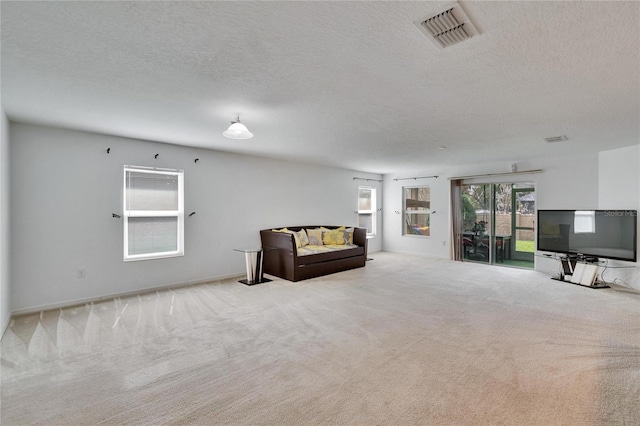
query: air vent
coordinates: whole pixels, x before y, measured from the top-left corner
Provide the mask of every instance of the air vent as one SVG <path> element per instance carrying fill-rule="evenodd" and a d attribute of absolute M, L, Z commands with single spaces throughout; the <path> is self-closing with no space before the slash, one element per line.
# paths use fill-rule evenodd
<path fill-rule="evenodd" d="M 562 135 L 562 136 L 549 137 L 545 138 L 544 137 L 545 142 L 550 143 L 556 143 L 566 141 L 568 140 L 567 136 Z"/>
<path fill-rule="evenodd" d="M 468 39 L 478 34 L 478 31 L 464 11 L 458 3 L 451 4 L 443 11 L 437 14 L 415 23 L 415 24 L 437 47 L 442 48 L 448 47 Z"/>

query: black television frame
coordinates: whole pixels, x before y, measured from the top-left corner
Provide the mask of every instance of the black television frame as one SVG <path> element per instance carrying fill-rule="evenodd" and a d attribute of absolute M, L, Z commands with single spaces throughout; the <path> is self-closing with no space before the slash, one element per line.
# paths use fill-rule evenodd
<path fill-rule="evenodd" d="M 637 262 L 638 242 L 637 236 L 638 226 L 638 221 L 637 219 L 638 211 L 633 209 L 542 209 L 537 210 L 536 219 L 536 251 L 564 254 L 571 257 L 577 257 L 583 259 L 598 259 L 600 258 L 630 262 Z M 606 256 L 601 253 L 591 253 L 582 251 L 554 249 L 547 247 L 540 248 L 541 227 L 540 212 L 575 212 L 577 211 L 592 211 L 612 216 L 631 216 L 637 218 L 633 223 L 633 259 L 627 257 L 611 256 Z"/>

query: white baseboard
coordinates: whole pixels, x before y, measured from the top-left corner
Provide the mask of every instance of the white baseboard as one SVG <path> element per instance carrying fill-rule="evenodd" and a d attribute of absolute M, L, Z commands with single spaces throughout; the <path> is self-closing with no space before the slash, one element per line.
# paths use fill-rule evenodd
<path fill-rule="evenodd" d="M 3 334 L 5 329 L 9 324 L 12 316 L 28 314 L 54 309 L 64 308 L 121 297 L 127 297 L 156 291 L 208 283 L 213 283 L 222 282 L 227 280 L 244 278 L 244 273 L 242 274 L 235 274 L 227 276 L 223 276 L 200 279 L 192 281 L 176 283 L 117 293 L 109 294 L 101 296 L 77 299 L 57 303 L 40 305 L 16 310 L 12 311 L 6 325 L 3 329 Z"/>
<path fill-rule="evenodd" d="M 451 260 L 450 256 L 448 255 L 436 255 L 427 253 L 402 250 L 396 250 L 384 249 L 380 252 L 385 252 L 399 254 L 414 255 L 437 259 L 446 260 Z"/>
<path fill-rule="evenodd" d="M 0 332 L 1 330 L 0 336 L 0 340 L 1 340 L 9 325 L 10 324 L 13 313 L 11 311 L 6 317 L 1 319 L 2 321 L 1 327 Z"/>

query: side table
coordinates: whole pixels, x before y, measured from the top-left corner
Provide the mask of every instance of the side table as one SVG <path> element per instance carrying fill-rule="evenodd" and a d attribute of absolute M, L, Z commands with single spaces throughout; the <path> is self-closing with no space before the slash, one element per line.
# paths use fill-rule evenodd
<path fill-rule="evenodd" d="M 239 280 L 239 282 L 249 286 L 273 281 L 263 277 L 263 252 L 267 250 L 272 250 L 272 247 L 262 247 L 260 248 L 238 249 L 234 249 L 234 251 L 245 253 L 246 273 L 246 279 Z"/>

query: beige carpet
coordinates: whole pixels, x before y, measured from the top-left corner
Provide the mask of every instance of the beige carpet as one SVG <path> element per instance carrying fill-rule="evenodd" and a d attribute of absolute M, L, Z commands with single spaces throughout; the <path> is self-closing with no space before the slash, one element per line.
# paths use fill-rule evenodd
<path fill-rule="evenodd" d="M 385 253 L 376 253 L 365 268 L 298 283 L 277 280 L 251 288 L 232 281 L 184 288 L 14 318 L 2 341 L 1 425 L 28 424 L 90 425 L 95 424 L 226 424 L 232 425 L 289 424 L 432 424 L 455 425 L 502 424 L 573 425 L 640 425 L 640 296 L 620 289 L 593 290 L 550 280 L 546 273 Z"/>

